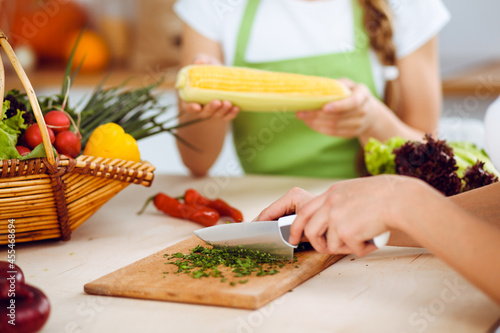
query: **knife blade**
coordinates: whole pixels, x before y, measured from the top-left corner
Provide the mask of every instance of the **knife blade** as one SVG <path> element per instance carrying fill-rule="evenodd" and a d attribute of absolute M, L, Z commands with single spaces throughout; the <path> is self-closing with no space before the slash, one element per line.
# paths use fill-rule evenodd
<path fill-rule="evenodd" d="M 286 258 L 290 260 L 293 259 L 294 249 L 298 247 L 288 243 L 288 239 L 290 234 L 290 227 L 295 219 L 296 215 L 290 215 L 279 218 L 277 221 L 262 221 L 234 223 L 213 226 L 193 231 L 197 236 L 208 244 L 219 246 L 240 247 L 248 249 L 257 250 L 276 256 Z M 372 243 L 379 248 L 386 245 L 391 232 L 386 232 L 367 242 Z"/>
<path fill-rule="evenodd" d="M 287 242 L 290 232 L 289 230 L 291 223 L 284 223 L 281 219 L 277 221 L 244 222 L 219 225 L 205 228 L 194 231 L 197 236 L 207 243 L 218 246 L 242 247 L 248 249 L 256 250 L 276 256 L 286 258 L 290 260 L 293 259 L 294 250 L 297 246 L 292 245 Z"/>

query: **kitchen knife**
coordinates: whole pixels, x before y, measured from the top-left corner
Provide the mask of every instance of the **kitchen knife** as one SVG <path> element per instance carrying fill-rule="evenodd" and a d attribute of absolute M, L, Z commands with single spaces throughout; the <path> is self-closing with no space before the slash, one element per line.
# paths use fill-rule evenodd
<path fill-rule="evenodd" d="M 248 249 L 256 250 L 276 256 L 286 258 L 290 260 L 293 259 L 294 249 L 298 247 L 288 243 L 288 239 L 290 234 L 290 227 L 297 215 L 290 215 L 279 218 L 277 221 L 262 221 L 234 223 L 213 226 L 193 231 L 196 235 L 208 244 L 219 246 L 241 247 Z M 367 242 L 375 244 L 379 248 L 386 245 L 391 232 L 386 232 Z"/>

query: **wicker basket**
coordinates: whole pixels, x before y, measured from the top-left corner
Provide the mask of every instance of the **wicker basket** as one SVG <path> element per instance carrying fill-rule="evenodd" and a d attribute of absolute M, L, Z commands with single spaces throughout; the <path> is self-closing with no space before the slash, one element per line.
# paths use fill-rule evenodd
<path fill-rule="evenodd" d="M 73 159 L 62 155 L 55 157 L 40 107 L 31 85 L 15 54 L 2 31 L 0 29 L 0 44 L 9 58 L 27 93 L 42 135 L 47 157 L 22 161 L 16 159 L 0 161 L 0 244 L 9 244 L 9 236 L 15 229 L 15 243 L 51 239 L 69 240 L 72 232 L 115 195 L 131 183 L 150 186 L 154 176 L 154 166 L 146 162 L 137 162 L 88 156 L 83 156 Z M 3 64 L 0 57 L 0 106 L 3 105 L 4 87 L 5 78 Z"/>

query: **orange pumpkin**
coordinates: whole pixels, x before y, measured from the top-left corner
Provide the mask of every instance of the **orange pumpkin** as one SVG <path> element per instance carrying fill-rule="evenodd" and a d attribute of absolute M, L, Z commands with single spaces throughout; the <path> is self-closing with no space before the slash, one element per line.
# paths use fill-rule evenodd
<path fill-rule="evenodd" d="M 64 0 L 17 0 L 10 3 L 16 6 L 10 32 L 9 38 L 14 45 L 21 44 L 29 44 L 40 58 L 47 59 L 54 59 L 59 60 L 65 57 L 69 35 L 75 31 L 83 29 L 88 22 L 89 18 L 87 13 L 82 6 L 72 1 Z"/>

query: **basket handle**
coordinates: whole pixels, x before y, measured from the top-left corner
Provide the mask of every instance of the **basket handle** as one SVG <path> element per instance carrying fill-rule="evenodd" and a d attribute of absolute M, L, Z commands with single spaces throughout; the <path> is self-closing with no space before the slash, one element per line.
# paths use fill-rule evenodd
<path fill-rule="evenodd" d="M 0 45 L 4 50 L 19 78 L 27 94 L 35 116 L 38 125 L 41 133 L 45 151 L 46 152 L 47 160 L 51 165 L 55 165 L 55 158 L 47 127 L 46 126 L 38 101 L 33 88 L 13 49 L 7 40 L 7 37 L 0 28 Z M 0 80 L 0 109 L 3 105 L 4 87 L 4 71 L 3 64 L 0 58 Z"/>

